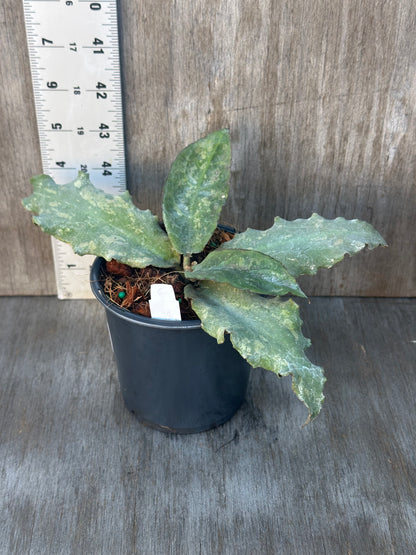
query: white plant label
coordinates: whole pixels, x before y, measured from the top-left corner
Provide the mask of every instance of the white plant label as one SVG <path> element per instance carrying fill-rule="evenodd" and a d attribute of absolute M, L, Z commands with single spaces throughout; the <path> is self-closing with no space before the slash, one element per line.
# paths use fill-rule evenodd
<path fill-rule="evenodd" d="M 176 299 L 172 285 L 166 284 L 151 284 L 151 298 L 149 302 L 151 317 L 154 318 L 170 320 L 181 320 L 180 306 L 178 301 Z"/>
<path fill-rule="evenodd" d="M 102 0 L 96 3 L 85 0 L 23 0 L 27 38 L 42 159 L 43 172 L 51 176 L 58 183 L 66 183 L 76 178 L 78 171 L 84 171 L 88 173 L 93 184 L 109 193 L 123 192 L 126 187 L 122 109 L 116 0 Z M 71 247 L 53 239 L 53 248 L 58 294 L 58 298 L 93 298 L 89 284 L 89 271 L 93 256 L 81 257 L 74 254 Z"/>

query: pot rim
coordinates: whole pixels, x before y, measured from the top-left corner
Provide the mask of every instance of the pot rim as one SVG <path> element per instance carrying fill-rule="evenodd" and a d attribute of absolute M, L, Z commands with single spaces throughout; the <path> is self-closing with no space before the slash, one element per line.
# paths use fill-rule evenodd
<path fill-rule="evenodd" d="M 90 285 L 93 293 L 97 300 L 103 305 L 106 310 L 109 310 L 119 317 L 123 319 L 139 325 L 156 328 L 165 329 L 175 329 L 179 330 L 190 329 L 201 329 L 201 320 L 183 320 L 179 321 L 150 318 L 133 313 L 120 307 L 116 304 L 112 302 L 104 292 L 101 286 L 100 279 L 100 270 L 102 265 L 106 260 L 101 257 L 96 257 L 91 267 L 90 276 Z"/>

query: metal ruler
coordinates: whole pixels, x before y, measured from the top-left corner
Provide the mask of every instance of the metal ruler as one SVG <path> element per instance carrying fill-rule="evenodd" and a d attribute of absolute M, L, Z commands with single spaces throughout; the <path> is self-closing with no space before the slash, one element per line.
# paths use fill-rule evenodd
<path fill-rule="evenodd" d="M 86 0 L 23 0 L 27 38 L 42 159 L 43 171 L 60 184 L 72 181 L 80 170 L 89 173 L 92 183 L 109 193 L 123 192 L 126 187 L 122 103 L 120 73 L 117 16 L 117 0 L 101 0 L 97 3 Z M 69 245 L 52 239 L 58 295 L 58 299 L 92 298 L 89 283 L 89 270 L 93 257 L 75 255 Z"/>

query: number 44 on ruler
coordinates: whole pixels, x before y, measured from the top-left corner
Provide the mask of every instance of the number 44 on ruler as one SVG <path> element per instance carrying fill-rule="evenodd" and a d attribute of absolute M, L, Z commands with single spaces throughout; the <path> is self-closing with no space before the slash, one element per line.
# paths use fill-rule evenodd
<path fill-rule="evenodd" d="M 92 183 L 109 193 L 123 192 L 126 187 L 122 109 L 116 0 L 102 0 L 98 2 L 83 0 L 23 0 L 27 38 L 42 159 L 43 172 L 52 176 L 57 183 L 62 184 L 74 180 L 79 170 L 89 172 Z M 59 299 L 90 298 L 89 272 L 92 256 L 82 257 L 75 255 L 70 246 L 52 239 Z"/>

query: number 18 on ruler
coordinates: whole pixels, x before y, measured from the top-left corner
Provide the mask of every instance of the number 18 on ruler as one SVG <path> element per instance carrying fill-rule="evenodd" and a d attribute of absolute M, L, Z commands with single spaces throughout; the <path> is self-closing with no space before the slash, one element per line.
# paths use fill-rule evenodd
<path fill-rule="evenodd" d="M 102 0 L 98 2 L 83 0 L 23 0 L 27 38 L 31 68 L 43 168 L 44 173 L 51 175 L 57 183 L 64 184 L 76 178 L 78 171 L 88 172 L 93 184 L 109 193 L 123 192 L 126 188 L 123 129 L 116 0 Z M 53 239 L 53 248 L 59 298 L 90 298 L 89 271 L 92 257 L 78 257 L 69 246 Z"/>

